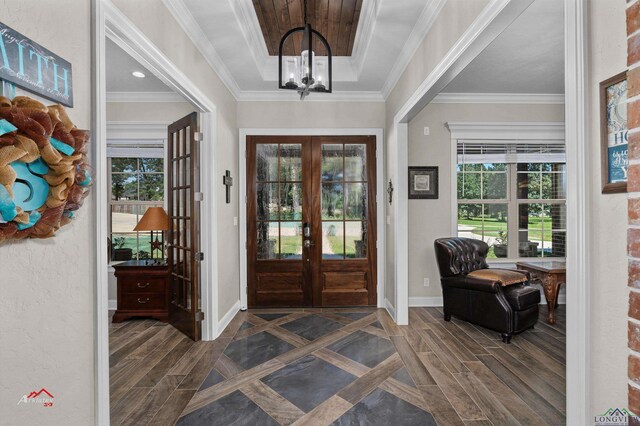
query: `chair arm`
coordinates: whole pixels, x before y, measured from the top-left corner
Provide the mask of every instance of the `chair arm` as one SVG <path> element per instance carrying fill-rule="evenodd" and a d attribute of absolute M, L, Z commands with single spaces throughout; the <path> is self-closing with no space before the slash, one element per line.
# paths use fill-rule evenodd
<path fill-rule="evenodd" d="M 514 269 L 514 271 L 518 272 L 526 276 L 528 281 L 531 281 L 531 273 L 528 271 L 520 269 Z"/>
<path fill-rule="evenodd" d="M 492 280 L 474 278 L 467 275 L 460 275 L 452 277 L 445 277 L 441 278 L 442 284 L 448 287 L 493 293 L 498 293 L 501 286 L 499 282 Z"/>

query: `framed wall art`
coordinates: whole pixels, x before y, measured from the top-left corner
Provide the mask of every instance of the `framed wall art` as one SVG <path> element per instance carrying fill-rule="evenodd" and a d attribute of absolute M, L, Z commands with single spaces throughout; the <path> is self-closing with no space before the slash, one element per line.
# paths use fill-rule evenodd
<path fill-rule="evenodd" d="M 439 197 L 438 190 L 438 166 L 413 166 L 409 168 L 409 199 L 436 199 Z"/>
<path fill-rule="evenodd" d="M 626 71 L 614 76 L 600 83 L 600 114 L 601 136 L 601 163 L 602 193 L 619 193 L 627 191 L 628 149 L 627 106 L 627 80 Z"/>

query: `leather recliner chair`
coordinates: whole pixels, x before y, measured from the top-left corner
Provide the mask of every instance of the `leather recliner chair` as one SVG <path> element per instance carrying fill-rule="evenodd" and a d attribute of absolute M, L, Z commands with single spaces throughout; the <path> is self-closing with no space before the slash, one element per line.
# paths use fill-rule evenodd
<path fill-rule="evenodd" d="M 529 282 L 504 286 L 497 280 L 476 278 L 468 276 L 472 271 L 489 268 L 486 259 L 489 248 L 484 241 L 466 238 L 442 238 L 436 240 L 434 244 L 441 280 L 444 304 L 443 308 L 445 321 L 450 321 L 451 316 L 500 332 L 504 343 L 510 343 L 512 335 L 533 328 L 538 319 L 538 305 L 540 301 L 540 291 L 529 286 Z M 518 271 L 529 279 L 530 275 L 525 271 Z"/>

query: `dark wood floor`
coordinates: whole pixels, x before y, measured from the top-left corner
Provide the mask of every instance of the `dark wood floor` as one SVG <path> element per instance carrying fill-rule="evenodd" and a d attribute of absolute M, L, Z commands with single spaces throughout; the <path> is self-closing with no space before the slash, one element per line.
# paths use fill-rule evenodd
<path fill-rule="evenodd" d="M 450 322 L 443 322 L 441 308 L 410 308 L 410 326 L 396 326 L 384 310 L 353 309 L 349 310 L 323 309 L 240 312 L 216 341 L 194 343 L 169 325 L 152 320 L 136 320 L 110 325 L 110 346 L 111 425 L 229 424 L 244 410 L 239 424 L 356 424 L 371 420 L 366 415 L 376 414 L 378 423 L 385 421 L 384 414 L 397 410 L 394 424 L 481 425 L 557 425 L 565 423 L 565 307 L 559 306 L 556 326 L 545 324 L 546 307 L 540 306 L 540 320 L 534 329 L 515 336 L 510 345 L 503 344 L 497 333 L 454 319 Z M 287 388 L 288 375 L 311 374 L 321 369 L 331 375 L 331 380 L 318 376 L 318 389 L 329 393 L 321 399 Z M 357 339 L 365 339 L 358 350 Z"/>

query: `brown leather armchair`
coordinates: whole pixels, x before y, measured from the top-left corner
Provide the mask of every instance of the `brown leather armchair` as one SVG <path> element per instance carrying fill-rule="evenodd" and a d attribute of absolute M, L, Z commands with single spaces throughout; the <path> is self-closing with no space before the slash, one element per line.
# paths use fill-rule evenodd
<path fill-rule="evenodd" d="M 500 332 L 504 343 L 510 343 L 512 335 L 533 328 L 538 318 L 538 305 L 540 301 L 540 293 L 537 289 L 530 287 L 528 282 L 503 286 L 497 280 L 473 278 L 467 275 L 473 271 L 488 268 L 486 258 L 489 248 L 484 241 L 466 238 L 442 238 L 435 241 L 435 250 L 440 273 L 444 304 L 443 308 L 445 321 L 450 321 L 451 316 Z M 529 274 L 525 271 L 519 271 L 529 279 Z"/>

